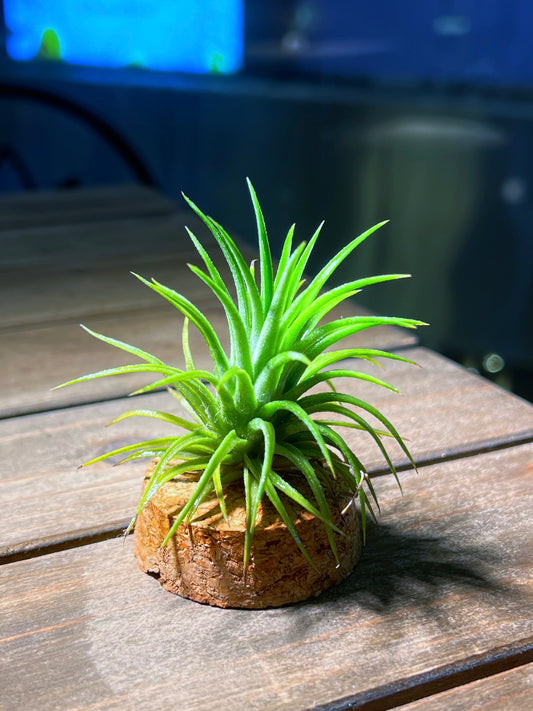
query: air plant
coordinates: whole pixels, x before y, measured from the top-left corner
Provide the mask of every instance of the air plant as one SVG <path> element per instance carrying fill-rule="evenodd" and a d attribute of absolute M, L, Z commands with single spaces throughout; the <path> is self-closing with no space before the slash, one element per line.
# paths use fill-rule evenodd
<path fill-rule="evenodd" d="M 229 483 L 242 482 L 246 513 L 244 570 L 249 562 L 259 504 L 266 497 L 291 533 L 305 558 L 310 560 L 286 507 L 289 498 L 321 521 L 326 528 L 330 545 L 336 557 L 335 530 L 326 494 L 327 477 L 339 479 L 359 498 L 363 532 L 368 514 L 375 515 L 376 494 L 364 466 L 336 427 L 350 427 L 365 432 L 376 443 L 393 475 L 397 473 L 382 439 L 389 437 L 397 442 L 414 467 L 411 455 L 394 426 L 377 408 L 352 394 L 336 390 L 334 383 L 337 378 L 352 378 L 395 391 L 388 383 L 341 362 L 352 358 L 376 363 L 377 358 L 411 362 L 396 354 L 369 348 L 330 349 L 348 336 L 373 327 L 386 325 L 414 329 L 423 322 L 406 318 L 359 315 L 323 322 L 332 309 L 370 285 L 405 278 L 404 273 L 361 278 L 326 290 L 326 284 L 339 266 L 358 246 L 385 223 L 379 223 L 348 243 L 307 283 L 303 276 L 323 223 L 308 241 L 293 248 L 294 225 L 289 229 L 277 266 L 273 263 L 263 214 L 253 187 L 248 183 L 258 229 L 259 259 L 247 265 L 237 245 L 221 225 L 201 211 L 187 196 L 183 197 L 213 235 L 229 267 L 233 281 L 231 292 L 207 251 L 191 231 L 187 230 L 205 268 L 189 264 L 191 270 L 212 292 L 224 309 L 230 334 L 230 349 L 227 353 L 207 316 L 184 296 L 156 281 L 134 274 L 143 284 L 159 294 L 184 316 L 182 340 L 185 368 L 178 368 L 145 351 L 84 327 L 91 335 L 138 358 L 140 362 L 84 375 L 64 385 L 115 375 L 144 372 L 155 374 L 155 381 L 132 394 L 137 394 L 166 388 L 188 412 L 190 418 L 160 410 L 135 409 L 121 414 L 114 423 L 133 416 L 159 419 L 176 426 L 177 434 L 132 444 L 93 458 L 87 465 L 122 454 L 124 462 L 156 457 L 157 463 L 138 504 L 136 516 L 166 482 L 192 472 L 197 474 L 194 492 L 177 515 L 162 545 L 166 545 L 180 525 L 191 521 L 200 504 L 210 496 L 217 496 L 222 515 L 226 516 L 224 489 Z M 212 359 L 212 370 L 196 368 L 189 343 L 190 324 L 200 331 Z M 305 495 L 294 483 L 294 471 L 306 482 Z M 380 423 L 378 430 L 368 419 L 369 414 Z"/>

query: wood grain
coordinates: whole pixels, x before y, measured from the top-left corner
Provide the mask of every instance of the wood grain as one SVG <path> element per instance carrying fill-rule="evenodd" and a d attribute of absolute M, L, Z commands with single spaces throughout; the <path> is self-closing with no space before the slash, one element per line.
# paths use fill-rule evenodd
<path fill-rule="evenodd" d="M 188 269 L 188 261 L 201 265 L 201 260 L 185 231 L 187 223 L 207 247 L 215 243 L 211 233 L 192 213 L 178 213 L 170 201 L 147 190 L 127 188 L 59 194 L 27 195 L 0 202 L 0 254 L 0 418 L 101 399 L 123 396 L 145 381 L 141 379 L 100 381 L 84 388 L 49 392 L 54 385 L 83 374 L 131 361 L 89 337 L 76 326 L 81 321 L 96 330 L 155 352 L 170 363 L 180 359 L 181 316 L 160 297 L 137 281 L 129 272 L 134 271 L 149 279 L 153 277 L 183 294 L 207 313 L 227 345 L 227 329 L 221 308 L 209 289 Z M 396 348 L 417 343 L 414 333 L 383 326 L 348 340 L 346 344 L 365 344 L 371 347 Z M 232 276 L 217 246 L 210 254 L 228 284 Z M 336 309 L 332 317 L 368 312 L 349 303 Z M 193 333 L 199 360 L 208 366 L 205 344 Z M 20 212 L 34 215 L 25 227 L 9 226 Z M 249 263 L 258 255 L 255 250 L 243 245 L 240 249 Z M 54 219 L 62 205 L 65 211 L 64 220 Z M 36 220 L 42 212 L 43 224 Z"/>
<path fill-rule="evenodd" d="M 533 634 L 533 609 L 531 555 L 533 536 L 532 444 L 430 467 L 421 474 L 405 474 L 403 501 L 389 476 L 376 481 L 385 514 L 380 527 L 371 529 L 362 561 L 349 579 L 311 602 L 285 608 L 257 612 L 214 609 L 168 595 L 154 580 L 137 571 L 130 545 L 113 540 L 3 566 L 0 570 L 0 635 L 4 709 L 142 709 L 171 706 L 186 710 L 202 711 L 221 706 L 248 710 L 264 709 L 296 711 L 363 694 L 371 698 L 372 690 L 399 679 L 406 679 L 487 652 Z"/>
<path fill-rule="evenodd" d="M 138 418 L 125 421 L 107 429 L 103 427 L 122 412 L 139 407 L 177 410 L 177 403 L 164 392 L 135 399 L 123 399 L 8 419 L 0 421 L 0 447 L 2 458 L 0 489 L 5 511 L 0 521 L 0 551 L 5 555 L 102 531 L 125 526 L 131 517 L 141 489 L 142 471 L 126 468 L 113 468 L 103 464 L 76 472 L 77 465 L 92 457 L 125 444 L 169 432 L 163 423 Z M 422 368 L 390 361 L 382 375 L 405 394 L 398 395 L 375 386 L 350 380 L 342 385 L 352 392 L 373 402 L 394 424 L 402 435 L 406 437 L 415 460 L 422 463 L 463 455 L 487 448 L 533 439 L 533 406 L 425 349 L 410 349 L 406 354 L 419 362 Z M 344 435 L 371 472 L 383 470 L 383 458 L 369 436 L 349 430 Z M 399 466 L 407 462 L 400 448 L 389 445 L 389 452 Z M 17 506 L 17 501 L 24 501 L 26 506 Z M 368 365 L 359 369 L 370 370 Z"/>
<path fill-rule="evenodd" d="M 65 228 L 67 240 L 62 253 L 50 253 L 51 262 L 45 269 L 28 267 L 0 272 L 0 300 L 3 306 L 0 312 L 0 331 L 19 332 L 36 326 L 78 322 L 83 318 L 137 313 L 141 310 L 161 309 L 165 302 L 156 294 L 141 284 L 130 272 L 134 271 L 148 279 L 154 278 L 183 294 L 192 301 L 213 306 L 218 303 L 212 293 L 188 268 L 188 261 L 202 267 L 202 261 L 182 228 L 186 221 L 206 246 L 213 245 L 213 237 L 193 218 L 187 220 L 183 215 L 171 215 L 162 218 L 83 226 L 88 235 L 81 234 L 79 226 Z M 219 250 L 216 246 L 211 255 L 227 284 L 232 283 L 229 269 Z M 390 339 L 395 345 L 416 342 L 413 333 L 403 337 L 399 329 L 392 329 Z M 257 257 L 256 250 L 241 244 L 242 255 L 249 262 Z M 337 308 L 336 315 L 354 313 L 352 302 Z M 53 245 L 39 237 L 36 241 L 45 250 L 53 250 Z M 117 260 L 109 258 L 113 249 L 117 254 Z M 77 237 L 72 237 L 72 229 Z"/>
<path fill-rule="evenodd" d="M 0 416 L 4 417 L 127 395 L 138 387 L 150 381 L 150 376 L 138 375 L 112 379 L 106 378 L 72 388 L 51 391 L 52 387 L 84 374 L 137 361 L 134 357 L 107 345 L 89 335 L 74 322 L 14 330 L 0 330 Z M 86 313 L 76 319 L 98 332 L 138 346 L 179 367 L 184 365 L 181 343 L 183 319 L 175 309 L 156 299 L 154 308 L 148 308 L 142 299 L 147 298 L 150 304 L 155 295 L 141 285 L 134 284 L 139 302 L 136 309 L 132 309 L 130 285 L 120 280 L 115 284 L 113 313 L 96 316 Z M 357 346 L 390 349 L 408 345 L 415 341 L 414 332 L 388 327 L 377 327 L 345 339 L 344 347 Z M 195 299 L 218 333 L 224 347 L 229 350 L 229 339 L 226 319 L 221 309 L 205 293 L 202 300 L 197 290 Z M 212 363 L 204 341 L 196 329 L 190 328 L 191 347 L 198 367 L 212 369 Z M 76 292 L 68 302 L 73 311 L 82 311 L 84 304 L 94 303 L 89 294 L 85 300 Z M 332 317 L 349 314 L 368 313 L 360 309 L 348 306 L 332 313 Z M 108 307 L 105 301 L 105 293 L 100 292 L 98 299 L 102 310 Z M 167 270 L 168 282 L 180 281 Z M 89 280 L 85 285 L 87 290 L 97 289 Z M 117 314 L 120 305 L 129 310 Z M 118 290 L 123 284 L 124 291 L 121 295 Z M 186 282 L 185 278 L 181 280 L 182 288 Z"/>
<path fill-rule="evenodd" d="M 530 711 L 533 698 L 533 664 L 527 664 L 450 690 L 401 706 L 402 711 L 467 711 L 475 709 L 482 709 L 486 711 Z"/>
<path fill-rule="evenodd" d="M 178 203 L 168 198 L 158 191 L 144 186 L 132 185 L 118 185 L 105 187 L 47 191 L 35 191 L 0 196 L 0 231 L 59 225 L 74 224 L 127 217 L 153 216 L 177 211 Z"/>
<path fill-rule="evenodd" d="M 490 675 L 504 656 L 511 668 L 533 634 L 531 552 L 533 548 L 533 443 L 533 415 L 533 407 L 431 352 L 412 348 L 404 353 L 424 365 L 422 370 L 388 362 L 384 378 L 407 394 L 403 397 L 351 380 L 336 385 L 378 405 L 407 439 L 416 461 L 429 466 L 402 473 L 403 499 L 390 475 L 374 479 L 384 514 L 380 527 L 371 526 L 364 558 L 350 579 L 311 602 L 281 609 L 252 612 L 211 609 L 171 596 L 134 566 L 131 541 L 101 540 L 118 534 L 131 516 L 140 493 L 144 464 L 114 468 L 105 462 L 77 472 L 80 461 L 133 441 L 170 432 L 170 425 L 145 419 L 129 420 L 107 431 L 102 426 L 126 409 L 138 406 L 167 409 L 169 400 L 165 394 L 143 396 L 137 403 L 121 397 L 141 381 L 107 380 L 49 394 L 48 387 L 73 376 L 123 362 L 112 350 L 73 326 L 82 319 L 97 330 L 141 346 L 178 365 L 180 320 L 128 274 L 130 269 L 155 277 L 193 298 L 218 325 L 222 314 L 186 268 L 186 260 L 198 261 L 183 230 L 186 222 L 209 245 L 213 238 L 190 215 L 176 212 L 175 203 L 145 188 L 127 187 L 0 197 L 0 416 L 43 411 L 0 421 L 0 557 L 31 558 L 0 567 L 0 661 L 2 709 L 149 709 L 169 706 L 197 711 L 223 706 L 240 709 L 368 708 L 389 708 L 410 698 L 427 697 L 402 708 L 415 709 L 530 708 L 532 665 L 500 673 L 441 693 L 448 670 L 474 669 Z M 370 347 L 397 348 L 415 343 L 412 333 L 377 328 L 354 340 Z M 368 438 L 351 431 L 346 436 L 374 475 L 383 471 L 379 450 Z M 192 331 L 198 364 L 205 364 L 205 349 Z M 396 447 L 389 448 L 397 465 L 407 467 L 405 455 Z M 108 402 L 79 405 L 98 398 Z M 347 366 L 370 372 L 352 361 Z M 245 248 L 248 261 L 256 255 Z"/>
<path fill-rule="evenodd" d="M 37 550 L 41 547 L 51 545 L 72 535 L 76 538 L 93 536 L 101 531 L 122 529 L 133 514 L 139 497 L 146 464 L 139 463 L 113 467 L 117 459 L 78 470 L 82 463 L 105 452 L 139 441 L 172 434 L 177 430 L 166 423 L 145 418 L 133 418 L 106 431 L 105 426 L 122 412 L 136 406 L 130 401 L 119 401 L 85 407 L 72 408 L 30 417 L 14 418 L 0 422 L 2 461 L 0 472 L 0 499 L 4 508 L 0 523 L 0 555 L 8 555 L 15 551 Z M 161 403 L 161 396 L 144 396 L 138 406 L 156 409 Z"/>
<path fill-rule="evenodd" d="M 193 261 L 193 254 L 188 248 L 170 257 L 155 261 L 141 257 L 130 259 L 128 265 L 89 267 L 82 267 L 59 272 L 14 270 L 2 275 L 2 282 L 0 286 L 2 302 L 7 305 L 0 314 L 0 331 L 18 332 L 41 325 L 76 323 L 89 317 L 95 317 L 136 313 L 143 310 L 161 309 L 165 302 L 161 297 L 138 281 L 130 272 L 134 271 L 147 279 L 154 278 L 172 288 L 177 288 L 188 297 L 203 301 L 212 300 L 208 292 L 186 266 L 186 261 Z"/>
<path fill-rule="evenodd" d="M 2 250 L 0 269 L 7 271 L 19 268 L 31 274 L 36 273 L 49 278 L 51 274 L 67 269 L 85 269 L 89 266 L 96 267 L 113 263 L 132 265 L 142 257 L 167 256 L 176 258 L 184 248 L 192 252 L 190 240 L 185 230 L 185 224 L 206 244 L 213 244 L 213 237 L 194 215 L 174 212 L 145 217 L 134 215 L 118 219 L 69 224 L 0 231 L 0 246 Z"/>

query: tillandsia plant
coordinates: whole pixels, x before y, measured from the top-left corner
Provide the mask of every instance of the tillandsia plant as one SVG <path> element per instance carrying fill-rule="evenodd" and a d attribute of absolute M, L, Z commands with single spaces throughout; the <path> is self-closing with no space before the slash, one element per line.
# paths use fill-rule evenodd
<path fill-rule="evenodd" d="M 188 265 L 194 274 L 209 287 L 223 307 L 229 328 L 231 349 L 228 354 L 206 316 L 184 296 L 156 281 L 133 275 L 184 314 L 182 339 L 185 369 L 177 368 L 142 350 L 85 328 L 91 335 L 139 358 L 141 363 L 104 370 L 72 380 L 67 385 L 100 377 L 139 372 L 156 373 L 156 381 L 132 394 L 165 388 L 189 411 L 190 419 L 166 412 L 142 409 L 127 411 L 113 422 L 134 416 L 157 418 L 178 427 L 178 434 L 128 445 L 92 459 L 89 464 L 122 454 L 124 463 L 142 458 L 159 459 L 138 504 L 136 517 L 164 484 L 186 473 L 197 472 L 195 491 L 177 515 L 162 545 L 166 545 L 180 525 L 191 521 L 200 504 L 210 496 L 217 496 L 222 515 L 227 516 L 223 489 L 230 484 L 241 480 L 246 513 L 244 571 L 249 562 L 259 506 L 264 496 L 270 501 L 306 558 L 312 564 L 286 508 L 288 498 L 324 523 L 331 550 L 337 555 L 333 532 L 337 531 L 327 503 L 325 475 L 341 480 L 359 497 L 362 527 L 377 504 L 376 494 L 363 464 L 335 427 L 351 427 L 367 433 L 374 440 L 395 477 L 396 471 L 382 440 L 384 436 L 392 437 L 415 466 L 404 442 L 390 421 L 370 404 L 350 394 L 335 390 L 334 380 L 341 377 L 363 380 L 391 390 L 395 389 L 376 377 L 345 367 L 332 367 L 347 358 L 376 362 L 376 357 L 411 362 L 396 354 L 369 348 L 328 349 L 349 335 L 377 326 L 390 325 L 412 329 L 423 322 L 397 317 L 353 316 L 322 323 L 331 310 L 369 285 L 410 276 L 398 274 L 369 277 L 324 290 L 326 283 L 343 261 L 385 222 L 377 224 L 346 245 L 307 284 L 303 275 L 323 222 L 308 242 L 293 248 L 294 224 L 287 234 L 277 267 L 273 263 L 263 215 L 253 186 L 247 181 L 258 227 L 259 261 L 248 266 L 237 246 L 225 230 L 184 195 L 186 201 L 210 230 L 225 257 L 234 282 L 234 298 L 209 255 L 192 232 L 187 230 L 206 268 Z M 213 361 L 213 371 L 195 368 L 188 337 L 189 324 L 193 324 L 203 336 Z M 288 468 L 301 474 L 310 494 L 305 496 L 284 473 Z M 371 414 L 382 426 L 377 430 L 366 418 Z M 316 392 L 318 384 L 326 384 L 329 390 Z"/>

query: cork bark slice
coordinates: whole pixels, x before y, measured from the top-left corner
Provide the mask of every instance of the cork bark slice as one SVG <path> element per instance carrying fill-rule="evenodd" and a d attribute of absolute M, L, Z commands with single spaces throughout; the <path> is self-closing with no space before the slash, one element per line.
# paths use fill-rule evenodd
<path fill-rule="evenodd" d="M 216 496 L 202 503 L 191 522 L 180 526 L 167 546 L 161 549 L 161 544 L 179 512 L 194 490 L 199 475 L 192 473 L 166 483 L 143 509 L 136 522 L 134 548 L 137 561 L 141 569 L 157 578 L 163 587 L 173 593 L 203 603 L 221 607 L 244 608 L 258 608 L 275 607 L 304 600 L 343 580 L 353 569 L 361 556 L 362 540 L 359 516 L 352 494 L 335 482 L 326 494 L 334 523 L 343 533 L 334 535 L 338 551 L 338 563 L 332 553 L 324 523 L 289 500 L 284 501 L 299 537 L 315 566 L 311 566 L 302 555 L 294 539 L 271 504 L 266 500 L 260 503 L 249 566 L 245 574 L 243 565 L 246 515 L 242 482 L 238 481 L 226 487 L 224 493 L 228 519 L 223 518 Z M 155 463 L 147 471 L 146 483 Z"/>

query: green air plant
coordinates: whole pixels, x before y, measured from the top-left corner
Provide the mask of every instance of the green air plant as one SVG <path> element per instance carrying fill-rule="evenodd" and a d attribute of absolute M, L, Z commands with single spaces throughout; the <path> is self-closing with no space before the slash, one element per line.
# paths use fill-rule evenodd
<path fill-rule="evenodd" d="M 184 195 L 186 201 L 213 234 L 231 271 L 235 297 L 228 288 L 213 261 L 193 233 L 187 230 L 206 268 L 188 265 L 194 274 L 209 287 L 224 309 L 229 329 L 231 352 L 226 352 L 207 317 L 185 297 L 155 280 L 133 275 L 184 314 L 182 344 L 186 369 L 177 368 L 138 348 L 86 329 L 92 336 L 136 356 L 141 363 L 104 370 L 72 380 L 66 385 L 106 376 L 143 372 L 156 374 L 155 381 L 133 394 L 165 388 L 187 409 L 191 419 L 158 410 L 133 409 L 119 416 L 114 423 L 133 416 L 152 417 L 177 426 L 177 434 L 120 448 L 93 459 L 88 464 L 123 454 L 125 463 L 146 457 L 157 461 L 139 502 L 136 517 L 164 484 L 192 471 L 196 473 L 194 492 L 180 510 L 161 545 L 166 545 L 181 524 L 190 522 L 203 501 L 216 495 L 222 515 L 226 516 L 224 489 L 237 480 L 242 483 L 246 515 L 244 555 L 244 573 L 250 561 L 258 511 L 264 497 L 270 502 L 296 542 L 304 558 L 313 565 L 287 510 L 290 499 L 317 518 L 324 525 L 333 555 L 337 556 L 334 534 L 337 529 L 328 507 L 325 476 L 340 480 L 359 498 L 362 528 L 377 504 L 375 491 L 362 463 L 335 427 L 341 425 L 364 431 L 374 440 L 395 477 L 396 471 L 382 440 L 385 435 L 395 440 L 414 466 L 413 460 L 402 438 L 388 419 L 370 404 L 350 394 L 337 391 L 333 382 L 340 377 L 366 381 L 394 391 L 386 382 L 345 365 L 335 366 L 346 359 L 360 359 L 376 363 L 376 357 L 410 362 L 396 354 L 368 348 L 329 349 L 346 337 L 372 327 L 387 325 L 413 329 L 423 322 L 404 318 L 363 315 L 322 322 L 332 309 L 368 285 L 406 277 L 403 273 L 358 279 L 326 290 L 326 284 L 337 268 L 360 244 L 385 223 L 379 223 L 348 243 L 307 283 L 303 276 L 322 224 L 310 239 L 293 248 L 294 225 L 289 229 L 277 266 L 273 263 L 264 219 L 255 191 L 247 181 L 258 227 L 259 261 L 248 265 L 228 232 Z M 188 337 L 190 323 L 200 331 L 212 358 L 212 371 L 195 368 Z M 288 468 L 296 470 L 306 483 L 306 495 L 295 487 L 291 478 L 284 475 Z M 368 420 L 369 414 L 381 424 L 378 430 Z"/>

